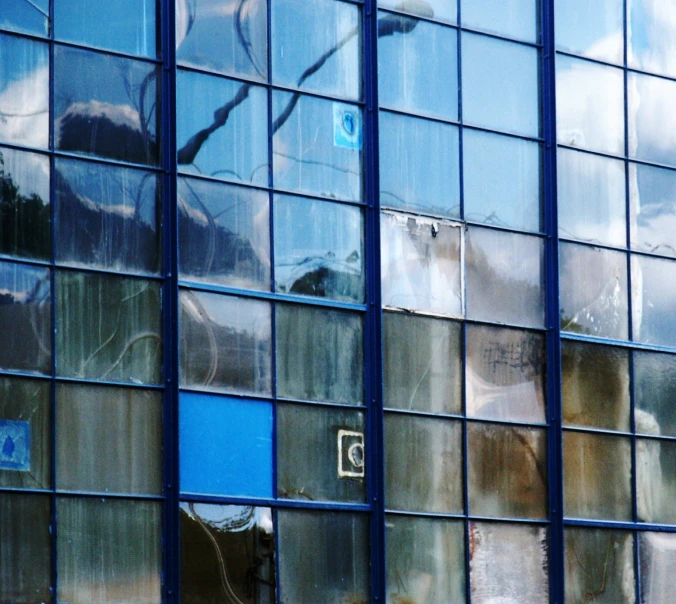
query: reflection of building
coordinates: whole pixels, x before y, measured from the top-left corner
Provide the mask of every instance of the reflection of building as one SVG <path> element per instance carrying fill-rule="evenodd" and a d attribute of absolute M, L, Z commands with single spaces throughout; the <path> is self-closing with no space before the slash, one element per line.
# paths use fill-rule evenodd
<path fill-rule="evenodd" d="M 0 602 L 408 603 L 670 602 L 676 575 L 676 314 L 676 182 L 674 0 L 169 0 L 15 0 L 0 18 Z"/>

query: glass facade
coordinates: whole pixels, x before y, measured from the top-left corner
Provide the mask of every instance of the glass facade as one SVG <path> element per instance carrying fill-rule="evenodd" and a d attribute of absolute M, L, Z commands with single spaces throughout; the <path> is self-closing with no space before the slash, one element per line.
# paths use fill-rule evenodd
<path fill-rule="evenodd" d="M 673 5 L 642 0 L 0 0 L 0 602 L 14 603 L 425 603 L 519 604 L 592 602 L 666 604 L 676 588 L 676 269 L 676 59 Z"/>

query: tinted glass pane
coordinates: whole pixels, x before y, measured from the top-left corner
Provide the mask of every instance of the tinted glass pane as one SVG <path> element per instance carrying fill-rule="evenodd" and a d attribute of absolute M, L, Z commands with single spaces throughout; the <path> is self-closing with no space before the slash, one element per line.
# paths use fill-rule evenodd
<path fill-rule="evenodd" d="M 4 602 L 27 604 L 40 604 L 52 602 L 50 568 L 51 559 L 50 536 L 50 498 L 41 496 L 12 494 L 0 494 L 0 600 Z"/>
<path fill-rule="evenodd" d="M 20 1 L 14 0 L 0 0 L 0 28 L 47 36 L 49 31 L 49 0 L 32 0 L 29 2 L 24 0 Z"/>
<path fill-rule="evenodd" d="M 432 512 L 462 513 L 462 462 L 461 423 L 456 421 L 426 418 L 388 413 L 385 417 L 385 445 L 386 505 L 388 509 L 396 509 Z"/>
<path fill-rule="evenodd" d="M 541 225 L 540 192 L 541 188 L 540 167 L 540 146 L 536 143 L 465 128 L 463 136 L 464 204 L 465 220 L 532 231 L 540 231 Z"/>
<path fill-rule="evenodd" d="M 640 433 L 676 436 L 676 407 L 673 403 L 676 398 L 676 357 L 671 355 L 637 352 L 633 354 L 635 414 L 636 431 Z"/>
<path fill-rule="evenodd" d="M 461 268 L 460 261 L 461 230 L 458 225 L 431 219 L 401 214 L 381 213 L 381 240 L 382 300 L 384 306 L 459 316 L 462 312 Z"/>
<path fill-rule="evenodd" d="M 479 29 L 509 37 L 525 40 L 533 42 L 537 41 L 539 11 L 538 10 L 538 0 L 462 0 L 462 26 Z"/>
<path fill-rule="evenodd" d="M 283 397 L 329 401 L 359 404 L 363 402 L 363 379 L 364 367 L 363 321 L 360 314 L 312 307 L 279 304 L 276 311 L 277 395 Z"/>
<path fill-rule="evenodd" d="M 460 207 L 459 194 L 459 145 L 458 128 L 451 125 L 380 111 L 380 122 L 380 201 L 382 206 L 452 217 L 459 216 Z"/>
<path fill-rule="evenodd" d="M 49 139 L 49 68 L 48 45 L 22 38 L 0 34 L 0 141 L 35 147 L 47 147 Z M 2 16 L 15 14 L 13 5 L 9 11 L 3 9 Z"/>
<path fill-rule="evenodd" d="M 54 0 L 54 31 L 56 39 L 109 49 L 131 54 L 155 57 L 156 51 L 156 29 L 155 18 L 157 11 L 156 0 L 118 0 L 111 2 L 104 0 Z"/>
<path fill-rule="evenodd" d="M 274 539 L 272 513 L 270 509 L 248 506 L 211 505 L 199 503 L 181 503 L 181 602 L 212 603 L 228 601 L 244 604 L 275 604 L 275 580 Z M 224 570 L 229 581 L 225 585 L 222 579 Z"/>
<path fill-rule="evenodd" d="M 300 602 L 321 602 L 327 604 L 340 604 L 347 602 L 358 604 L 366 604 L 369 600 L 368 523 L 368 516 L 341 512 L 318 512 L 279 510 L 278 515 L 278 526 L 280 603 L 285 604 L 296 604 Z"/>
<path fill-rule="evenodd" d="M 56 186 L 56 256 L 58 261 L 83 266 L 92 266 L 120 271 L 134 271 L 157 272 L 160 267 L 160 243 L 159 226 L 161 222 L 158 177 L 152 173 L 83 162 L 57 159 L 55 164 Z"/>
<path fill-rule="evenodd" d="M 522 45 L 510 43 L 484 36 L 465 33 L 462 36 L 462 54 L 463 118 L 466 123 L 531 136 L 539 136 L 538 64 L 538 53 L 535 49 Z M 506 4 L 495 0 L 490 5 Z M 484 6 L 485 2 L 471 2 L 474 4 Z"/>
<path fill-rule="evenodd" d="M 270 289 L 269 197 L 266 192 L 196 179 L 180 178 L 178 182 L 179 236 L 179 258 L 180 274 L 182 278 L 250 289 Z"/>
<path fill-rule="evenodd" d="M 56 484 L 58 489 L 84 491 L 153 494 L 160 494 L 162 490 L 162 400 L 160 392 L 106 387 L 58 384 L 56 395 L 56 447 L 57 469 Z"/>
<path fill-rule="evenodd" d="M 228 296 L 182 290 L 180 294 L 181 315 L 180 320 L 180 360 L 181 384 L 196 389 L 269 395 L 271 391 L 271 308 L 270 303 Z"/>
<path fill-rule="evenodd" d="M 674 305 L 676 301 L 676 262 L 645 257 L 635 256 L 631 258 L 632 284 L 633 338 L 638 341 L 671 346 L 676 345 L 676 318 L 674 314 Z"/>
<path fill-rule="evenodd" d="M 361 97 L 361 26 L 360 11 L 357 6 L 334 0 L 305 0 L 299 3 L 292 0 L 276 0 L 271 3 L 272 9 L 272 58 L 273 82 L 286 86 L 303 88 L 327 94 L 356 99 Z"/>
<path fill-rule="evenodd" d="M 0 348 L 0 368 L 15 369 L 38 373 L 47 373 L 51 371 L 51 316 L 50 271 L 46 269 L 0 261 L 0 332 L 3 344 Z"/>
<path fill-rule="evenodd" d="M 669 2 L 662 2 L 654 0 L 633 0 L 627 4 L 628 10 L 627 18 L 628 38 L 628 66 L 672 77 L 676 76 L 676 67 L 673 61 L 673 40 L 676 35 L 676 25 L 673 20 L 673 5 Z M 654 601 L 659 604 L 658 600 Z"/>
<path fill-rule="evenodd" d="M 556 85 L 557 139 L 560 144 L 619 155 L 624 155 L 624 105 L 623 74 L 622 70 L 603 66 L 590 62 L 559 55 L 556 60 Z"/>
<path fill-rule="evenodd" d="M 277 409 L 277 487 L 279 497 L 307 501 L 322 500 L 364 502 L 365 498 L 364 417 L 362 413 L 342 410 L 331 410 L 319 407 L 278 404 Z"/>
<path fill-rule="evenodd" d="M 0 381 L 0 442 L 2 446 L 0 450 L 0 486 L 5 487 L 32 488 L 49 488 L 51 484 L 51 390 L 49 382 L 3 377 Z"/>
<path fill-rule="evenodd" d="M 427 22 L 411 20 L 411 27 L 401 31 L 394 25 L 402 22 L 406 17 L 380 12 L 378 22 L 381 33 L 378 48 L 379 101 L 381 105 L 411 111 L 435 114 L 454 120 L 458 120 L 457 57 L 457 34 L 455 29 L 435 25 Z M 385 33 L 392 23 L 393 34 Z"/>
<path fill-rule="evenodd" d="M 49 189 L 50 169 L 49 160 L 46 156 L 0 148 L 0 253 L 16 256 L 30 257 L 45 260 L 49 259 L 51 244 L 50 221 L 50 200 Z M 0 128 L 3 123 L 0 117 Z"/>
<path fill-rule="evenodd" d="M 422 2 L 409 2 L 398 0 L 378 0 L 378 5 L 382 7 L 395 8 L 400 11 L 413 15 L 417 15 L 422 17 L 455 23 L 457 18 L 457 0 L 426 0 Z M 409 20 L 397 21 L 401 24 L 397 30 L 401 29 L 404 30 L 408 29 Z M 392 19 L 400 19 L 399 17 L 393 16 Z"/>
<path fill-rule="evenodd" d="M 161 503 L 150 501 L 132 501 L 108 499 L 94 499 L 58 498 L 57 503 L 57 519 L 59 528 L 57 538 L 58 560 L 58 598 L 60 602 L 85 602 L 93 604 L 112 602 L 123 602 L 131 604 L 155 604 L 161 601 L 161 571 L 162 567 L 161 528 Z"/>
<path fill-rule="evenodd" d="M 459 323 L 434 319 L 402 313 L 386 312 L 383 316 L 384 346 L 384 403 L 386 407 L 442 413 L 461 413 L 461 366 L 462 356 L 461 327 Z"/>
<path fill-rule="evenodd" d="M 362 163 L 363 125 L 362 111 L 359 107 L 340 102 L 302 96 L 297 93 L 277 92 L 273 94 L 273 158 L 275 187 L 329 197 L 351 200 L 362 200 Z"/>
<path fill-rule="evenodd" d="M 387 602 L 391 604 L 403 604 L 407 602 L 424 602 L 430 604 L 446 604 L 450 602 L 457 604 L 465 603 L 464 540 L 464 525 L 460 522 L 399 516 L 391 514 L 386 516 L 386 536 Z"/>
<path fill-rule="evenodd" d="M 641 532 L 639 536 L 639 540 L 641 587 L 641 602 L 648 604 L 669 604 L 672 594 L 673 579 L 676 572 L 676 563 L 674 553 L 676 549 L 676 534 L 649 532 Z"/>
<path fill-rule="evenodd" d="M 560 244 L 560 304 L 561 328 L 565 331 L 615 338 L 626 339 L 628 334 L 627 305 L 627 260 L 625 254 L 617 252 L 579 245 Z"/>
<path fill-rule="evenodd" d="M 470 416 L 501 420 L 545 423 L 545 338 L 539 333 L 474 325 L 468 325 L 466 339 L 466 413 Z"/>
<path fill-rule="evenodd" d="M 543 266 L 544 248 L 543 239 L 479 228 L 469 228 L 466 233 L 467 317 L 472 318 L 531 326 L 542 326 L 544 322 Z"/>
<path fill-rule="evenodd" d="M 672 441 L 667 441 L 639 438 L 636 444 L 636 471 L 638 516 L 641 521 L 665 524 L 676 524 L 676 509 L 674 505 L 676 494 L 676 443 Z M 651 418 L 646 418 L 641 411 L 637 411 L 637 424 L 644 424 Z M 641 425 L 642 432 L 647 432 L 646 425 Z M 658 433 L 659 427 L 654 425 L 655 432 Z"/>
<path fill-rule="evenodd" d="M 180 171 L 259 185 L 268 185 L 267 128 L 267 95 L 264 88 L 219 77 L 179 70 L 177 74 L 177 103 L 176 118 L 177 140 L 177 162 Z"/>
<path fill-rule="evenodd" d="M 107 55 L 58 46 L 55 48 L 54 67 L 55 92 L 54 105 L 55 147 L 60 150 L 86 153 L 135 163 L 156 164 L 159 160 L 159 131 L 157 105 L 158 69 L 151 64 Z"/>
<path fill-rule="evenodd" d="M 176 0 L 176 56 L 179 63 L 228 73 L 244 75 L 264 80 L 267 76 L 267 0 L 250 0 L 243 2 L 239 0 Z"/>

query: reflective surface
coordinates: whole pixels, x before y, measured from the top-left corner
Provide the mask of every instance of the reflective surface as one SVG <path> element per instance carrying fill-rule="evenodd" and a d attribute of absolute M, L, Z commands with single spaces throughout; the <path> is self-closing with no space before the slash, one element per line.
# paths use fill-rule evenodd
<path fill-rule="evenodd" d="M 632 282 L 633 338 L 637 341 L 672 346 L 676 345 L 676 318 L 673 311 L 676 300 L 676 262 L 669 260 L 664 260 L 638 256 L 633 256 L 631 260 Z"/>
<path fill-rule="evenodd" d="M 636 474 L 638 518 L 642 521 L 663 524 L 676 524 L 676 510 L 673 503 L 676 495 L 676 442 L 642 438 L 638 438 L 636 444 Z M 647 433 L 650 428 L 655 429 L 654 434 L 658 433 L 659 429 L 657 425 L 645 426 L 652 419 L 645 416 L 643 412 L 637 411 L 636 416 L 637 425 L 641 423 L 641 432 Z"/>
<path fill-rule="evenodd" d="M 673 5 L 669 2 L 657 2 L 653 0 L 632 0 L 628 5 L 627 19 L 628 39 L 628 66 L 672 77 L 676 76 L 676 66 L 674 62 L 674 51 L 673 40 L 676 33 L 676 25 L 673 21 Z"/>
<path fill-rule="evenodd" d="M 463 27 L 478 29 L 505 36 L 536 43 L 538 36 L 539 0 L 462 0 L 462 23 Z"/>
<path fill-rule="evenodd" d="M 676 572 L 676 563 L 674 559 L 674 552 L 676 548 L 676 537 L 673 533 L 643 532 L 639 535 L 639 556 L 641 583 L 641 601 L 652 604 L 668 604 L 671 597 L 674 573 Z"/>
<path fill-rule="evenodd" d="M 634 371 L 634 389 L 636 428 L 637 433 L 654 434 L 659 434 L 667 436 L 676 436 L 676 407 L 673 403 L 676 398 L 676 357 L 671 355 L 635 351 L 633 355 Z"/>
<path fill-rule="evenodd" d="M 382 7 L 394 8 L 402 12 L 428 18 L 433 18 L 440 21 L 445 21 L 455 23 L 457 19 L 457 0 L 427 0 L 423 2 L 409 2 L 398 0 L 378 0 L 378 5 Z"/>
<path fill-rule="evenodd" d="M 49 0 L 36 0 L 17 2 L 14 0 L 0 0 L 0 28 L 22 32 L 46 36 L 49 30 Z"/>

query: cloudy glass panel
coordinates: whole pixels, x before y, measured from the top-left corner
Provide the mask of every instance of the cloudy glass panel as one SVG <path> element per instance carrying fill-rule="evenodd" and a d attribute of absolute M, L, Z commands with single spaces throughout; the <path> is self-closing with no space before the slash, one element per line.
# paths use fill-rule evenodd
<path fill-rule="evenodd" d="M 674 551 L 676 551 L 676 533 L 640 532 L 638 536 L 639 542 L 639 563 L 641 583 L 641 602 L 652 604 L 670 604 L 673 581 L 676 574 L 676 561 L 674 557 Z"/>
<path fill-rule="evenodd" d="M 25 0 L 20 1 L 12 0 L 2 0 L 2 4 L 0 4 L 3 8 L 0 15 L 0 29 L 4 29 L 33 34 L 47 36 L 49 32 L 49 0 L 32 0 L 29 2 Z"/>
<path fill-rule="evenodd" d="M 670 346 L 676 346 L 676 317 L 674 310 L 676 303 L 676 261 L 639 256 L 633 256 L 631 260 L 632 282 L 632 311 L 633 339 L 640 342 Z"/>
<path fill-rule="evenodd" d="M 628 66 L 650 72 L 671 77 L 676 77 L 675 47 L 673 42 L 676 37 L 676 23 L 673 17 L 674 5 L 672 1 L 648 0 L 632 0 L 627 3 L 628 56 L 627 60 Z"/>
<path fill-rule="evenodd" d="M 636 432 L 640 434 L 648 434 L 670 436 L 676 436 L 676 378 L 676 356 L 665 354 L 635 351 L 633 355 L 635 415 Z"/>
<path fill-rule="evenodd" d="M 403 2 L 400 0 L 377 0 L 380 7 L 394 8 L 402 12 L 440 21 L 455 23 L 457 19 L 457 0 L 428 0 L 421 2 Z M 406 29 L 408 21 L 402 21 L 401 28 Z"/>
<path fill-rule="evenodd" d="M 462 26 L 480 30 L 530 42 L 537 42 L 538 37 L 539 11 L 539 0 L 462 0 L 462 8 L 461 12 Z"/>
<path fill-rule="evenodd" d="M 638 516 L 640 521 L 662 524 L 676 524 L 676 508 L 673 503 L 676 497 L 676 442 L 667 440 L 638 438 L 636 444 L 636 467 L 637 501 Z"/>

